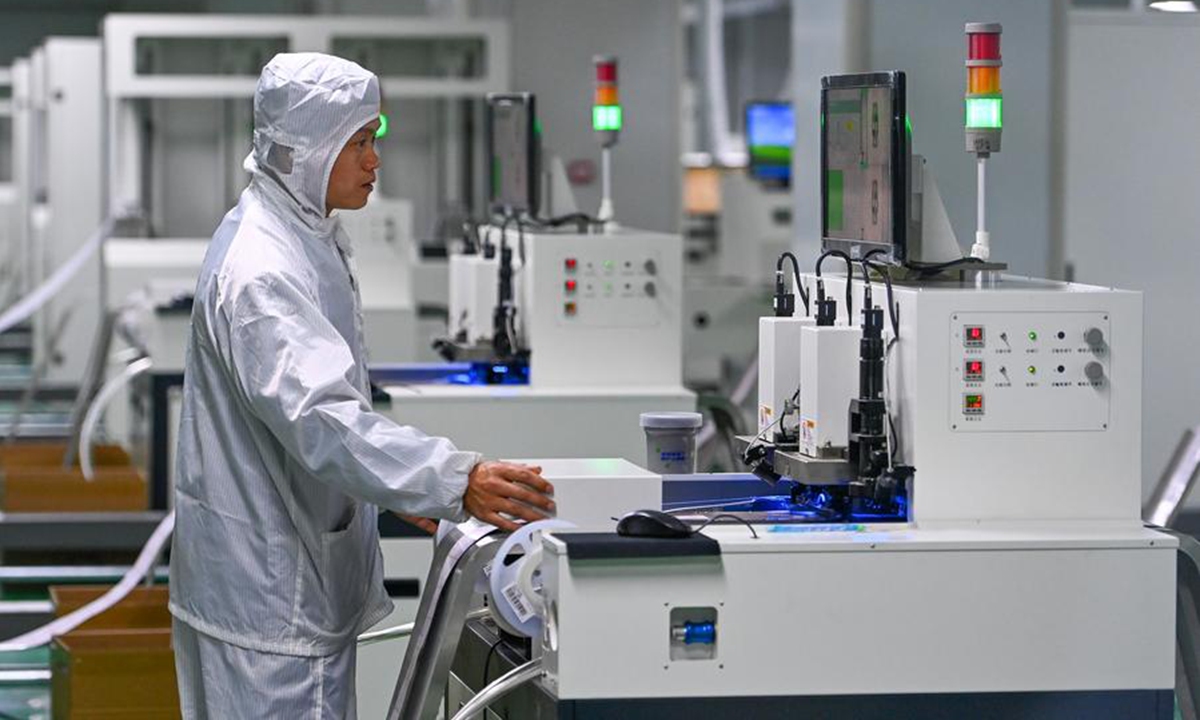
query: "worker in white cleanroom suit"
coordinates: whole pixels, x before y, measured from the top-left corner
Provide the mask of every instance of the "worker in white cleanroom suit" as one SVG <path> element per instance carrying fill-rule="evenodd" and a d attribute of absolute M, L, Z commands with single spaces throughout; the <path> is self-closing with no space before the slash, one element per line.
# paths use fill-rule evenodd
<path fill-rule="evenodd" d="M 350 263 L 351 245 L 333 211 L 364 206 L 380 165 L 374 146 L 381 108 L 378 78 L 354 63 L 323 54 L 279 54 L 264 68 L 255 93 L 253 150 L 245 162 L 251 182 L 214 233 L 198 280 L 187 355 L 175 485 L 176 527 L 171 558 L 170 600 L 178 681 L 185 718 L 353 718 L 356 635 L 388 615 L 392 606 L 384 590 L 377 524 L 379 508 L 422 518 L 464 520 L 470 515 L 508 530 L 516 526 L 509 518 L 535 520 L 554 507 L 539 468 L 481 460 L 477 453 L 459 451 L 450 441 L 399 425 L 372 411 L 364 351 L 359 293 Z"/>

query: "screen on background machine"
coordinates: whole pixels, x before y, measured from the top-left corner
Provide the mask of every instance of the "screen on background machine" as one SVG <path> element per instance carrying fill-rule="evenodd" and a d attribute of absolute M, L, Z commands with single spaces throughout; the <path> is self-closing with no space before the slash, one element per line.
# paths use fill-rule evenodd
<path fill-rule="evenodd" d="M 749 173 L 754 179 L 767 184 L 782 187 L 790 187 L 792 151 L 795 135 L 793 110 L 790 103 L 780 102 L 762 102 L 747 104 L 745 118 Z"/>
<path fill-rule="evenodd" d="M 489 187 L 490 193 L 489 203 L 493 211 L 535 215 L 538 209 L 538 155 L 535 106 L 532 94 L 488 96 L 488 151 L 490 167 Z"/>

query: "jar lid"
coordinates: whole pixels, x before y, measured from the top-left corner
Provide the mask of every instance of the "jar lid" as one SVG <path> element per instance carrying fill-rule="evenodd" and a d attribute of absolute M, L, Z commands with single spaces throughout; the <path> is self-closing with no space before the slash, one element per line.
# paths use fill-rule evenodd
<path fill-rule="evenodd" d="M 644 428 L 667 429 L 692 429 L 701 427 L 703 423 L 703 416 L 696 412 L 649 412 L 640 414 L 640 425 Z"/>

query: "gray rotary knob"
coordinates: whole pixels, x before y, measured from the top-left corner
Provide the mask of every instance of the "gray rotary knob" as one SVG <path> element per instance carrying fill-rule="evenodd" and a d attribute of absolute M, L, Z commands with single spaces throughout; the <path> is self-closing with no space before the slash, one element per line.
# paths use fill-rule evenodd
<path fill-rule="evenodd" d="M 1084 369 L 1085 375 L 1090 382 L 1097 382 L 1103 379 L 1105 375 L 1105 371 L 1103 365 L 1095 360 L 1087 364 Z"/>
<path fill-rule="evenodd" d="M 1101 347 L 1104 343 L 1104 334 L 1101 329 L 1094 327 L 1087 330 L 1084 337 L 1086 343 L 1092 347 Z"/>
<path fill-rule="evenodd" d="M 657 265 L 653 259 L 647 259 L 644 264 L 644 269 L 647 275 L 655 275 L 657 271 Z"/>
<path fill-rule="evenodd" d="M 657 292 L 655 284 L 652 282 L 646 282 L 644 288 L 645 294 L 650 297 L 655 297 Z"/>

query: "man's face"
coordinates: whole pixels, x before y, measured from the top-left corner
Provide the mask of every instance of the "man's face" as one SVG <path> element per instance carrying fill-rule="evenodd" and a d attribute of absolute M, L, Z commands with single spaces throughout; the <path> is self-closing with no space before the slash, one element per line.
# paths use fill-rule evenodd
<path fill-rule="evenodd" d="M 377 119 L 365 125 L 355 133 L 341 151 L 334 164 L 328 184 L 326 203 L 327 215 L 335 209 L 359 209 L 365 205 L 376 180 L 376 170 L 382 165 L 375 149 L 375 136 L 381 122 Z"/>

